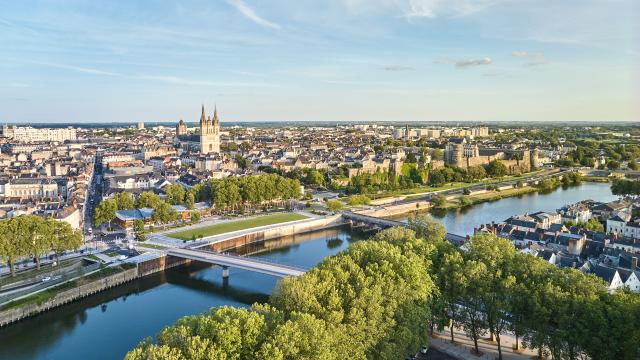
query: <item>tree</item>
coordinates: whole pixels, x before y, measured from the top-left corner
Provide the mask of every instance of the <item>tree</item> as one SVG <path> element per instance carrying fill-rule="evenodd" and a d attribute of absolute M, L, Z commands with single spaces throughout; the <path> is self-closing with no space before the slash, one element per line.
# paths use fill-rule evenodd
<path fill-rule="evenodd" d="M 19 234 L 15 218 L 11 218 L 0 221 L 0 258 L 6 262 L 10 270 L 11 276 L 15 276 L 15 263 L 18 258 L 25 255 L 24 244 L 17 236 Z"/>
<path fill-rule="evenodd" d="M 449 319 L 450 334 L 451 342 L 454 342 L 454 328 L 457 322 L 460 318 L 459 313 L 460 313 L 458 304 L 462 297 L 464 288 L 467 282 L 464 270 L 464 259 L 459 251 L 453 251 L 443 254 L 442 266 L 440 268 L 438 278 L 439 289 L 445 305 L 445 309 Z"/>
<path fill-rule="evenodd" d="M 432 205 L 436 208 L 443 208 L 446 206 L 447 202 L 447 200 L 445 196 L 441 194 L 436 194 L 431 200 Z"/>
<path fill-rule="evenodd" d="M 515 285 L 516 279 L 511 273 L 511 269 L 515 255 L 515 249 L 511 243 L 494 235 L 476 235 L 470 243 L 467 257 L 473 261 L 478 261 L 486 266 L 483 277 L 472 278 L 469 285 L 475 288 L 482 303 L 482 309 L 486 316 L 487 326 L 491 334 L 495 336 L 497 342 L 499 359 L 502 359 L 502 353 L 500 335 L 509 323 L 508 303 L 510 299 L 511 288 Z"/>
<path fill-rule="evenodd" d="M 44 226 L 49 228 L 45 231 L 52 236 L 49 237 L 50 247 L 55 253 L 57 262 L 59 263 L 59 257 L 62 252 L 69 250 L 78 250 L 83 243 L 83 239 L 80 230 L 74 230 L 69 223 L 62 221 L 58 221 L 52 218 L 47 218 Z"/>
<path fill-rule="evenodd" d="M 620 168 L 620 162 L 616 160 L 609 160 L 606 165 L 609 170 L 616 170 Z"/>
<path fill-rule="evenodd" d="M 165 223 L 171 222 L 176 220 L 178 215 L 175 209 L 169 204 L 163 201 L 161 201 L 153 210 L 152 216 L 152 220 L 158 223 L 167 224 Z"/>
<path fill-rule="evenodd" d="M 140 233 L 144 232 L 145 226 L 144 221 L 141 219 L 137 219 L 135 220 L 134 221 L 134 230 L 136 233 Z"/>
<path fill-rule="evenodd" d="M 117 205 L 117 210 L 133 209 L 135 204 L 134 205 L 134 200 L 131 194 L 127 192 L 122 192 L 114 195 L 114 199 Z"/>
<path fill-rule="evenodd" d="M 311 186 L 322 186 L 325 184 L 324 177 L 320 172 L 314 169 L 309 169 L 305 178 L 305 183 Z"/>
<path fill-rule="evenodd" d="M 136 206 L 138 209 L 143 208 L 154 208 L 163 201 L 162 200 L 157 194 L 156 194 L 150 191 L 143 191 L 138 197 L 137 201 Z"/>
<path fill-rule="evenodd" d="M 344 209 L 344 205 L 341 201 L 337 200 L 328 200 L 326 203 L 326 205 L 329 210 L 335 212 Z"/>
<path fill-rule="evenodd" d="M 507 168 L 502 161 L 495 159 L 497 160 L 493 160 L 490 162 L 485 167 L 485 169 L 488 175 L 495 177 L 501 177 L 505 176 L 508 172 Z"/>
<path fill-rule="evenodd" d="M 426 213 L 412 213 L 408 219 L 408 227 L 413 230 L 418 238 L 424 239 L 427 243 L 436 243 L 444 240 L 447 232 L 442 224 Z"/>
<path fill-rule="evenodd" d="M 200 221 L 202 216 L 200 212 L 195 210 L 190 212 L 190 220 L 192 223 L 196 223 Z"/>
<path fill-rule="evenodd" d="M 482 284 L 482 280 L 486 275 L 487 269 L 483 263 L 473 260 L 469 260 L 465 262 L 463 271 L 465 275 L 466 282 L 463 284 L 460 302 L 460 322 L 466 335 L 474 341 L 474 348 L 476 355 L 481 354 L 478 347 L 478 341 L 486 332 L 487 324 L 486 319 L 486 315 L 483 310 L 483 302 L 480 295 L 483 290 L 476 285 Z"/>
<path fill-rule="evenodd" d="M 170 204 L 175 205 L 182 204 L 185 199 L 185 189 L 179 184 L 171 184 L 164 187 L 164 190 L 166 194 L 166 201 Z"/>
<path fill-rule="evenodd" d="M 185 198 L 185 204 L 186 208 L 190 210 L 194 209 L 195 205 L 195 197 L 193 193 L 192 192 L 188 192 Z"/>
<path fill-rule="evenodd" d="M 464 196 L 464 195 L 459 198 L 459 202 L 460 206 L 465 207 L 473 204 L 473 201 L 468 196 Z"/>
<path fill-rule="evenodd" d="M 94 225 L 99 226 L 106 222 L 110 223 L 109 224 L 109 229 L 111 229 L 111 223 L 116 217 L 116 213 L 118 209 L 118 205 L 114 199 L 107 199 L 100 202 L 100 204 L 96 207 L 94 215 Z"/>

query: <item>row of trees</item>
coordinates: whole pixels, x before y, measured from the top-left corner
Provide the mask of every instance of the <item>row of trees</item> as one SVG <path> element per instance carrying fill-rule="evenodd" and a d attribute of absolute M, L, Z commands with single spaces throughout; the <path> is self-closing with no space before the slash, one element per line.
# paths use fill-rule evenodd
<path fill-rule="evenodd" d="M 276 359 L 394 359 L 427 343 L 429 331 L 449 325 L 462 328 L 473 341 L 477 352 L 479 339 L 487 334 L 494 336 L 501 353 L 501 335 L 511 331 L 526 346 L 557 359 L 635 359 L 639 356 L 640 330 L 636 327 L 640 317 L 640 296 L 623 291 L 610 295 L 603 281 L 574 269 L 559 269 L 539 258 L 518 252 L 509 241 L 486 235 L 474 237 L 463 251 L 444 240 L 445 230 L 440 224 L 425 216 L 414 216 L 409 221 L 409 228 L 392 228 L 379 233 L 371 239 L 353 244 L 345 251 L 327 259 L 301 277 L 283 279 L 273 292 L 269 305 L 254 305 L 251 309 L 217 308 L 207 314 L 186 317 L 161 332 L 155 344 L 148 338 L 127 355 L 126 359 L 201 359 L 214 358 L 247 359 L 261 358 Z"/>
<path fill-rule="evenodd" d="M 629 195 L 636 196 L 640 195 L 640 180 L 635 180 L 617 179 L 612 182 L 611 189 L 612 193 L 616 195 Z"/>
<path fill-rule="evenodd" d="M 488 334 L 496 341 L 501 359 L 501 336 L 508 332 L 515 334 L 517 347 L 521 342 L 529 348 L 538 350 L 540 356 L 551 355 L 553 359 L 576 359 L 588 357 L 594 359 L 635 359 L 639 354 L 640 330 L 634 325 L 640 318 L 640 296 L 622 291 L 612 295 L 608 294 L 606 284 L 600 279 L 592 275 L 587 275 L 575 269 L 558 268 L 539 258 L 517 251 L 510 242 L 492 235 L 475 236 L 464 251 L 441 240 L 443 230 L 434 230 L 438 225 L 420 215 L 409 219 L 409 227 L 416 230 L 416 236 L 427 234 L 439 234 L 428 242 L 435 240 L 436 251 L 430 255 L 434 265 L 432 275 L 439 291 L 431 304 L 432 317 L 430 326 L 440 328 L 445 325 L 461 327 L 473 342 L 478 353 L 478 340 Z M 414 235 L 403 230 L 397 237 L 407 239 Z M 624 336 L 611 336 L 611 334 L 627 334 Z M 452 330 L 450 339 L 454 341 Z"/>
<path fill-rule="evenodd" d="M 523 169 L 509 169 L 501 160 L 494 160 L 483 166 L 480 165 L 467 168 L 463 168 L 447 165 L 438 169 L 430 169 L 428 165 L 419 165 L 415 163 L 404 163 L 399 176 L 392 171 L 388 172 L 378 171 L 372 174 L 366 173 L 351 177 L 347 192 L 352 193 L 374 193 L 379 191 L 412 188 L 420 184 L 438 187 L 448 183 L 457 182 L 466 182 L 470 183 L 475 182 L 491 177 L 502 177 L 510 173 L 515 174 L 520 174 Z"/>
<path fill-rule="evenodd" d="M 177 220 L 178 214 L 168 201 L 177 202 L 174 198 L 167 196 L 167 201 L 163 200 L 160 196 L 150 191 L 144 191 L 135 200 L 131 194 L 126 192 L 116 194 L 113 198 L 104 200 L 96 207 L 94 215 L 94 223 L 97 227 L 108 221 L 110 227 L 112 222 L 116 217 L 117 210 L 122 210 L 148 208 L 152 208 L 152 220 L 157 223 L 165 224 Z M 180 185 L 168 185 L 175 186 L 182 188 Z"/>
<path fill-rule="evenodd" d="M 74 250 L 79 248 L 83 242 L 82 236 L 79 230 L 74 230 L 69 223 L 58 221 L 52 218 L 44 218 L 33 215 L 22 215 L 18 217 L 0 220 L 0 257 L 9 266 L 12 277 L 15 275 L 15 265 L 16 261 L 22 258 L 30 257 L 34 258 L 38 269 L 40 268 L 40 260 L 41 256 L 53 252 L 58 260 L 61 253 L 67 250 Z"/>
<path fill-rule="evenodd" d="M 549 191 L 555 189 L 560 186 L 564 186 L 579 185 L 582 181 L 582 175 L 577 172 L 570 172 L 563 175 L 561 179 L 554 177 L 539 181 L 536 187 L 540 190 L 545 191 Z"/>
<path fill-rule="evenodd" d="M 213 179 L 195 186 L 190 190 L 197 194 L 196 198 L 200 201 L 211 201 L 217 210 L 225 211 L 249 206 L 252 207 L 266 205 L 268 206 L 274 203 L 296 199 L 301 196 L 301 189 L 299 180 L 287 178 L 276 174 L 266 174 L 264 175 L 259 175 L 239 177 L 229 177 L 222 179 Z"/>

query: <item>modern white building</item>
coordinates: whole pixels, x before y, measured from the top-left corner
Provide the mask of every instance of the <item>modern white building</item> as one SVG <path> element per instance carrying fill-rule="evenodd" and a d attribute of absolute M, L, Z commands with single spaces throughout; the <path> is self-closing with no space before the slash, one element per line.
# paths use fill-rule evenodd
<path fill-rule="evenodd" d="M 19 142 L 39 142 L 43 141 L 58 142 L 63 142 L 67 140 L 74 140 L 77 138 L 76 129 L 71 127 L 65 128 L 44 128 L 22 127 L 18 127 L 15 125 L 11 127 L 4 123 L 3 128 L 3 136 Z"/>

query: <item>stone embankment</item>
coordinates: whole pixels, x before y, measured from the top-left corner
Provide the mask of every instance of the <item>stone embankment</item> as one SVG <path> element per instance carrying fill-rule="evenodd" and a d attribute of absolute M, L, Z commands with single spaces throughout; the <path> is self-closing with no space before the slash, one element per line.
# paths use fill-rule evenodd
<path fill-rule="evenodd" d="M 133 280 L 139 277 L 138 268 L 132 268 L 70 289 L 55 294 L 52 298 L 40 303 L 25 304 L 0 311 L 0 327 L 43 312 L 74 301 L 97 293 Z"/>

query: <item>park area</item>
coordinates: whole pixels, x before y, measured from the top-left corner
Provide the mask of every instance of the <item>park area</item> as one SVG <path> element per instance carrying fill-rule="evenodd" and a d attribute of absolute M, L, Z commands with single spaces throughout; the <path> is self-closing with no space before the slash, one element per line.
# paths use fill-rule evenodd
<path fill-rule="evenodd" d="M 217 235 L 235 231 L 276 224 L 300 220 L 307 219 L 307 216 L 296 213 L 278 213 L 241 220 L 226 222 L 209 226 L 195 228 L 183 231 L 167 234 L 170 237 L 182 240 L 193 240 L 201 237 L 205 237 Z"/>

